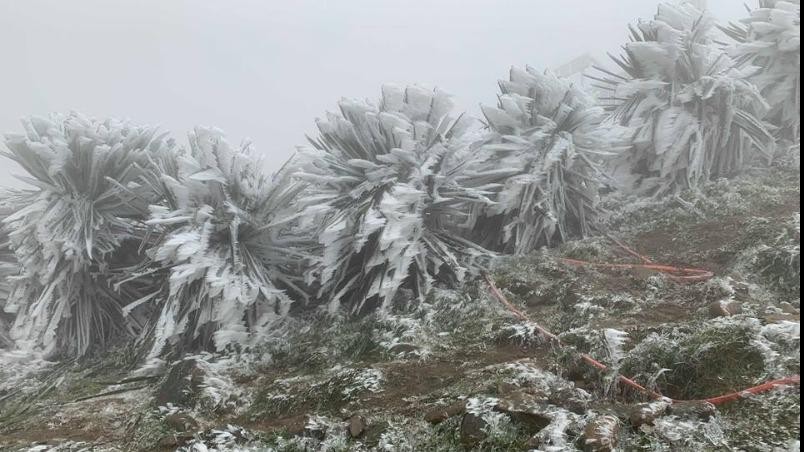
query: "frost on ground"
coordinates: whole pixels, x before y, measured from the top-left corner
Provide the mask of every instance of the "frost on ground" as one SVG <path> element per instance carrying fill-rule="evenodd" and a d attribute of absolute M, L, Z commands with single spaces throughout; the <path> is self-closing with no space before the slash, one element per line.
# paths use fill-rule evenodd
<path fill-rule="evenodd" d="M 203 353 L 144 368 L 126 347 L 108 355 L 65 365 L 3 352 L 0 356 L 0 443 L 3 450 L 216 451 L 346 451 L 579 450 L 616 440 L 619 450 L 795 450 L 800 432 L 800 390 L 796 387 L 781 388 L 712 410 L 705 406 L 643 405 L 644 400 L 617 383 L 616 375 L 632 376 L 643 385 L 678 399 L 709 397 L 800 372 L 800 328 L 799 173 L 791 171 L 772 178 L 760 173 L 727 182 L 716 181 L 697 193 L 689 192 L 663 202 L 608 201 L 610 233 L 656 261 L 713 269 L 717 276 L 704 284 L 680 285 L 658 274 L 566 267 L 556 257 L 623 263 L 630 260 L 604 237 L 593 237 L 521 257 L 501 259 L 492 275 L 497 285 L 533 322 L 520 321 L 489 295 L 483 281 L 470 282 L 462 291 L 435 290 L 421 303 L 411 291 L 400 290 L 385 316 L 373 314 L 352 320 L 317 314 L 287 321 L 256 348 L 219 354 Z M 540 338 L 534 322 L 557 334 L 574 351 L 588 353 L 612 368 L 604 375 L 579 363 L 575 355 Z"/>

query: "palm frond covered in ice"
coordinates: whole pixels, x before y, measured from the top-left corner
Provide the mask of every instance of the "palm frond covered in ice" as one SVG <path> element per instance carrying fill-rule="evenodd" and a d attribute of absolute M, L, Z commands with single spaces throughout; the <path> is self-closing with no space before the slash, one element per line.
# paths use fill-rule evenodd
<path fill-rule="evenodd" d="M 119 263 L 136 256 L 137 245 L 145 229 L 141 221 L 149 203 L 156 201 L 158 194 L 147 184 L 140 183 L 150 170 L 152 158 L 169 151 L 171 144 L 153 128 L 136 126 L 115 120 L 97 121 L 73 114 L 65 117 L 34 118 L 24 121 L 26 134 L 6 136 L 7 156 L 18 163 L 30 175 L 23 178 L 36 189 L 13 193 L 8 200 L 14 211 L 3 222 L 9 232 L 9 243 L 21 268 L 20 275 L 13 280 L 6 311 L 17 314 L 11 336 L 22 346 L 40 347 L 47 351 L 81 356 L 94 347 L 102 347 L 113 339 L 134 333 L 122 314 L 123 302 L 137 297 L 136 293 L 115 292 L 110 281 L 111 270 Z"/>
<path fill-rule="evenodd" d="M 321 288 L 319 295 L 333 313 L 343 305 L 354 313 L 366 307 L 385 307 L 403 284 L 407 284 L 419 294 L 424 294 L 436 278 L 455 283 L 475 269 L 479 258 L 486 256 L 486 251 L 455 233 L 454 229 L 467 221 L 471 204 L 492 202 L 489 197 L 496 188 L 494 177 L 472 172 L 467 162 L 473 155 L 465 151 L 461 138 L 471 121 L 462 116 L 456 119 L 450 114 L 454 104 L 445 92 L 413 86 L 406 88 L 384 86 L 379 106 L 357 100 L 341 100 L 339 114 L 329 114 L 317 123 L 320 134 L 302 154 L 306 160 L 298 173 L 299 178 L 311 184 L 310 194 L 305 201 L 305 214 L 321 225 L 318 235 L 323 246 L 323 262 L 313 270 Z"/>
<path fill-rule="evenodd" d="M 800 37 L 800 0 L 760 0 L 758 9 L 751 10 L 749 17 L 722 29 L 737 42 L 729 51 L 737 61 L 752 66 L 750 80 L 758 87 L 770 106 L 766 119 L 778 128 L 775 135 L 780 139 L 795 144 L 800 141 Z"/>
<path fill-rule="evenodd" d="M 304 260 L 293 254 L 299 251 L 289 235 L 285 216 L 300 189 L 300 185 L 266 176 L 263 171 L 262 162 L 254 157 L 250 145 L 231 147 L 221 132 L 215 129 L 197 128 L 189 136 L 189 152 L 181 154 L 158 173 L 164 192 L 164 204 L 151 205 L 148 223 L 160 237 L 148 252 L 150 258 L 128 279 L 135 283 L 140 278 L 156 281 L 154 292 L 127 308 L 127 312 L 151 306 L 152 314 L 144 335 L 152 343 L 150 357 L 158 357 L 169 343 L 172 351 L 214 347 L 220 350 L 232 344 L 246 344 L 250 333 L 276 316 L 286 314 L 291 300 L 281 288 L 293 288 Z"/>
<path fill-rule="evenodd" d="M 8 231 L 1 221 L 13 212 L 13 207 L 8 204 L 8 200 L 10 196 L 10 191 L 0 192 L 0 348 L 10 347 L 13 343 L 9 334 L 13 317 L 11 312 L 6 312 L 5 308 L 10 294 L 10 288 L 11 278 L 19 273 L 19 267 L 10 244 Z"/>
<path fill-rule="evenodd" d="M 520 173 L 508 179 L 497 204 L 484 207 L 475 227 L 475 233 L 482 244 L 493 249 L 518 254 L 525 253 L 541 246 L 559 243 L 571 237 L 583 236 L 588 233 L 597 215 L 597 203 L 603 180 L 599 164 L 616 153 L 625 141 L 619 127 L 604 127 L 605 112 L 591 97 L 569 82 L 550 73 L 542 74 L 532 68 L 521 69 L 513 67 L 508 80 L 500 81 L 501 93 L 497 107 L 483 106 L 482 110 L 491 132 L 480 149 L 487 154 L 489 168 L 508 167 L 520 169 Z"/>
<path fill-rule="evenodd" d="M 748 73 L 740 68 L 713 42 L 713 19 L 690 4 L 661 4 L 655 18 L 631 27 L 632 41 L 624 46 L 624 53 L 621 57 L 611 56 L 619 68 L 615 70 L 601 69 L 600 87 L 608 95 L 614 120 L 621 124 L 636 128 L 633 150 L 626 154 L 625 167 L 637 176 L 638 188 L 653 194 L 664 194 L 698 186 L 708 180 L 732 175 L 744 168 L 756 151 L 767 156 L 772 152 L 773 138 L 762 121 L 767 105 L 759 92 L 748 79 Z"/>

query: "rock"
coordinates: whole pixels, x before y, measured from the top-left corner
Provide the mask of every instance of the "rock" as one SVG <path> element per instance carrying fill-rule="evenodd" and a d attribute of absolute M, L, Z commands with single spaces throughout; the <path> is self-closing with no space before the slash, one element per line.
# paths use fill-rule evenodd
<path fill-rule="evenodd" d="M 486 439 L 487 436 L 485 430 L 487 424 L 481 417 L 471 413 L 466 413 L 463 417 L 460 427 L 460 440 L 463 445 L 468 448 L 473 448 Z"/>
<path fill-rule="evenodd" d="M 798 309 L 790 303 L 785 301 L 784 301 L 779 304 L 780 309 L 786 314 L 791 315 L 800 315 L 800 310 Z"/>
<path fill-rule="evenodd" d="M 614 416 L 608 415 L 604 415 L 596 418 L 587 424 L 583 434 L 583 442 L 584 450 L 595 452 L 613 452 L 616 448 L 618 443 L 620 430 L 620 421 Z"/>
<path fill-rule="evenodd" d="M 179 445 L 177 439 L 174 435 L 167 435 L 157 440 L 157 446 L 161 449 L 174 449 L 180 446 Z"/>
<path fill-rule="evenodd" d="M 681 417 L 695 417 L 703 420 L 707 420 L 713 417 L 717 414 L 717 408 L 713 404 L 706 401 L 679 401 L 672 403 L 669 408 L 669 413 Z"/>
<path fill-rule="evenodd" d="M 354 415 L 348 420 L 349 426 L 349 432 L 352 438 L 357 438 L 364 434 L 367 428 L 367 424 L 365 418 L 359 415 Z"/>
<path fill-rule="evenodd" d="M 711 317 L 727 317 L 743 313 L 742 304 L 735 301 L 729 301 L 721 300 L 713 303 L 709 305 L 709 312 Z"/>
<path fill-rule="evenodd" d="M 378 446 L 383 435 L 389 429 L 389 422 L 378 421 L 380 422 L 373 422 L 368 425 L 361 439 L 361 443 L 366 446 L 370 450 L 377 450 Z"/>
<path fill-rule="evenodd" d="M 524 427 L 529 433 L 533 434 L 537 433 L 550 424 L 551 420 L 544 412 L 544 403 L 535 396 L 521 391 L 517 391 L 505 395 L 496 405 L 495 410 L 509 415 L 511 419 Z"/>
<path fill-rule="evenodd" d="M 311 438 L 319 441 L 323 441 L 326 437 L 327 433 L 327 427 L 309 418 L 303 430 L 302 436 L 307 438 Z"/>
<path fill-rule="evenodd" d="M 393 354 L 401 354 L 406 355 L 418 353 L 419 347 L 415 346 L 415 345 L 403 343 L 398 343 L 400 344 L 396 344 L 389 348 L 389 352 Z"/>
<path fill-rule="evenodd" d="M 530 388 L 522 388 L 519 386 L 506 382 L 501 382 L 497 384 L 496 390 L 497 394 L 508 394 L 513 392 L 522 391 L 527 391 L 530 393 L 533 393 L 528 391 Z"/>
<path fill-rule="evenodd" d="M 654 421 L 666 413 L 671 403 L 664 401 L 654 401 L 654 402 L 638 404 L 632 407 L 629 413 L 629 422 L 634 428 L 638 428 L 643 425 L 652 425 Z"/>
<path fill-rule="evenodd" d="M 191 442 L 195 438 L 191 435 L 185 434 L 170 434 L 164 436 L 157 441 L 157 445 L 159 449 L 171 449 L 175 450 L 176 448 L 184 446 Z"/>
<path fill-rule="evenodd" d="M 191 406 L 195 397 L 198 392 L 203 381 L 203 371 L 194 359 L 187 359 L 176 363 L 171 368 L 167 375 L 158 388 L 156 394 L 156 401 L 159 406 L 165 406 L 169 404 L 180 406 Z"/>
<path fill-rule="evenodd" d="M 501 394 L 496 406 L 496 409 L 502 412 L 519 412 L 536 410 L 540 405 L 541 399 L 529 393 L 519 390 Z"/>
<path fill-rule="evenodd" d="M 565 388 L 552 393 L 548 399 L 548 403 L 562 407 L 576 414 L 582 414 L 586 413 L 589 407 L 591 398 L 589 393 L 578 388 Z"/>
<path fill-rule="evenodd" d="M 537 436 L 533 436 L 528 439 L 528 440 L 525 445 L 526 449 L 529 451 L 534 450 L 538 450 L 542 447 L 542 443 L 543 443 L 542 439 Z"/>
<path fill-rule="evenodd" d="M 438 424 L 454 416 L 460 415 L 464 413 L 466 408 L 466 403 L 463 401 L 459 401 L 446 406 L 441 406 L 433 408 L 425 414 L 425 420 L 432 424 Z"/>
<path fill-rule="evenodd" d="M 191 432 L 195 431 L 198 427 L 198 423 L 190 416 L 186 414 L 180 413 L 177 413 L 166 416 L 165 423 L 171 428 L 179 432 Z"/>

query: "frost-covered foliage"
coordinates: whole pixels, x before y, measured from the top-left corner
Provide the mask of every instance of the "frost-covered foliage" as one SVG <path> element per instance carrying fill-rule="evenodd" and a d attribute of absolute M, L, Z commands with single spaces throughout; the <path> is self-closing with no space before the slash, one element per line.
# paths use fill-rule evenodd
<path fill-rule="evenodd" d="M 783 224 L 783 231 L 771 245 L 761 244 L 745 252 L 744 259 L 748 260 L 751 269 L 771 280 L 779 290 L 792 294 L 800 294 L 800 272 L 801 260 L 800 237 L 800 214 L 796 213 L 788 222 Z"/>
<path fill-rule="evenodd" d="M 252 154 L 250 146 L 232 147 L 218 130 L 198 128 L 189 135 L 189 151 L 177 156 L 172 168 L 164 167 L 158 176 L 165 193 L 164 203 L 150 206 L 150 218 L 147 222 L 159 235 L 159 239 L 149 253 L 150 260 L 131 278 L 149 277 L 153 271 L 168 272 L 169 276 L 157 279 L 162 284 L 147 297 L 139 300 L 126 310 L 157 303 L 158 309 L 145 330 L 147 339 L 153 342 L 151 357 L 160 355 L 168 343 L 175 350 L 215 347 L 219 351 L 232 344 L 244 345 L 255 328 L 265 326 L 277 316 L 287 313 L 292 300 L 281 288 L 295 288 L 294 277 L 303 261 L 293 254 L 301 251 L 286 222 L 291 216 L 288 212 L 301 186 L 279 177 L 275 180 L 265 175 L 260 162 Z"/>
<path fill-rule="evenodd" d="M 738 43 L 730 49 L 730 54 L 740 62 L 752 66 L 750 79 L 759 89 L 770 106 L 766 119 L 779 129 L 774 133 L 778 139 L 785 140 L 790 144 L 800 144 L 800 49 L 800 0 L 759 0 L 759 8 L 750 11 L 750 17 L 722 29 Z"/>
<path fill-rule="evenodd" d="M 772 136 L 761 120 L 768 108 L 758 89 L 749 80 L 749 72 L 741 68 L 715 44 L 713 19 L 690 4 L 684 3 L 680 5 L 661 4 L 655 18 L 631 27 L 632 41 L 626 44 L 622 57 L 612 57 L 619 67 L 618 71 L 601 70 L 604 74 L 600 87 L 608 96 L 613 121 L 636 128 L 632 150 L 626 154 L 619 168 L 636 175 L 636 189 L 649 194 L 661 195 L 699 186 L 707 180 L 731 176 L 743 169 L 757 153 L 768 157 L 772 151 Z"/>
<path fill-rule="evenodd" d="M 438 89 L 384 86 L 379 104 L 343 99 L 338 112 L 318 121 L 318 135 L 277 176 L 268 176 L 248 145 L 230 146 L 218 129 L 196 128 L 183 151 L 154 129 L 113 120 L 93 121 L 77 114 L 25 120 L 25 134 L 7 137 L 8 156 L 22 166 L 33 189 L 4 192 L 0 207 L 0 344 L 78 356 L 135 337 L 154 365 L 191 351 L 248 347 L 284 333 L 292 323 L 285 318 L 291 307 L 320 309 L 315 315 L 331 320 L 330 314 L 379 312 L 370 318 L 384 333 L 369 330 L 355 335 L 357 345 L 374 346 L 396 356 L 425 356 L 433 350 L 423 336 L 441 333 L 435 325 L 463 322 L 466 316 L 397 314 L 389 307 L 417 299 L 423 307 L 432 287 L 455 288 L 472 275 L 488 269 L 493 253 L 522 254 L 590 234 L 600 216 L 599 194 L 621 182 L 605 173 L 636 178 L 631 200 L 644 194 L 661 195 L 693 189 L 696 207 L 677 196 L 689 216 L 706 202 L 729 210 L 741 195 L 704 200 L 707 181 L 736 174 L 759 156 L 772 156 L 774 138 L 789 148 L 799 139 L 800 6 L 797 0 L 765 0 L 742 24 L 723 29 L 739 42 L 729 54 L 717 45 L 712 18 L 687 3 L 661 5 L 655 18 L 632 27 L 632 38 L 614 71 L 601 69 L 604 106 L 578 87 L 549 73 L 513 68 L 501 88 L 497 107 L 482 106 L 486 130 L 472 130 L 472 118 L 454 115 L 452 98 Z M 800 233 L 797 226 L 771 246 L 755 249 L 744 260 L 791 292 L 800 286 Z M 584 299 L 567 309 L 565 327 L 604 313 L 604 308 Z M 605 337 L 611 365 L 616 368 L 624 356 L 620 332 L 609 329 Z M 507 339 L 531 340 L 534 325 L 517 325 Z M 635 301 L 617 296 L 608 299 L 612 304 Z M 763 118 L 775 124 L 775 137 Z M 541 287 L 530 295 L 548 294 Z"/>
<path fill-rule="evenodd" d="M 519 173 L 508 179 L 497 203 L 483 208 L 475 228 L 480 243 L 492 249 L 518 254 L 526 253 L 540 246 L 559 243 L 569 238 L 588 235 L 597 215 L 597 203 L 603 178 L 599 165 L 602 160 L 613 155 L 622 139 L 621 132 L 615 127 L 602 127 L 606 112 L 591 97 L 569 82 L 549 73 L 541 74 L 530 66 L 523 69 L 513 67 L 510 72 L 510 78 L 499 82 L 501 93 L 497 107 L 483 106 L 482 110 L 491 132 L 480 149 L 488 155 L 485 171 L 503 171 L 513 167 Z"/>
<path fill-rule="evenodd" d="M 468 272 L 476 271 L 487 251 L 456 234 L 455 229 L 466 222 L 472 205 L 490 203 L 495 178 L 468 170 L 468 160 L 473 156 L 462 151 L 461 137 L 471 122 L 465 117 L 452 118 L 453 101 L 445 92 L 413 86 L 405 88 L 384 86 L 379 106 L 362 101 L 344 100 L 339 103 L 341 114 L 328 114 L 326 118 L 318 121 L 319 137 L 311 140 L 313 148 L 303 150 L 305 162 L 296 176 L 312 184 L 310 194 L 305 200 L 307 218 L 320 224 L 318 236 L 323 249 L 323 263 L 312 270 L 312 278 L 320 282 L 319 296 L 327 303 L 330 312 L 337 312 L 342 305 L 352 313 L 371 307 L 385 309 L 403 284 L 408 284 L 420 295 L 426 294 L 435 279 L 453 283 L 460 282 Z"/>
<path fill-rule="evenodd" d="M 5 312 L 5 306 L 10 294 L 10 278 L 19 273 L 19 266 L 10 245 L 8 232 L 4 226 L 0 222 L 0 348 L 5 348 L 10 347 L 13 343 L 9 335 L 10 326 L 13 321 L 13 316 L 9 313 Z M 6 205 L 5 201 L 0 200 L 0 221 L 8 216 L 12 211 L 10 206 Z"/>
<path fill-rule="evenodd" d="M 24 121 L 26 134 L 6 136 L 7 156 L 19 163 L 29 176 L 23 179 L 36 188 L 14 193 L 8 201 L 17 208 L 3 222 L 9 233 L 10 244 L 21 267 L 21 275 L 13 279 L 6 311 L 17 315 L 11 334 L 19 345 L 75 355 L 85 354 L 91 347 L 103 348 L 110 340 L 133 333 L 134 327 L 126 322 L 121 308 L 141 295 L 135 291 L 116 291 L 112 284 L 116 270 L 138 256 L 138 244 L 146 229 L 140 220 L 148 205 L 158 199 L 158 193 L 148 184 L 141 183 L 153 160 L 168 151 L 173 145 L 153 128 L 137 126 L 113 120 L 101 121 L 90 120 L 77 114 L 71 114 L 65 117 L 33 118 Z"/>

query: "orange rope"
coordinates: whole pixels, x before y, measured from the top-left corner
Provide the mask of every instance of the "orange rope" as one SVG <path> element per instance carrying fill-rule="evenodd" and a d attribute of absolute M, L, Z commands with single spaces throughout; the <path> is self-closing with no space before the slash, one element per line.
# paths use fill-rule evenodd
<path fill-rule="evenodd" d="M 620 270 L 626 270 L 643 269 L 665 274 L 671 279 L 678 282 L 689 283 L 706 281 L 714 277 L 714 273 L 708 270 L 697 268 L 680 267 L 654 263 L 647 257 L 639 253 L 611 235 L 605 234 L 606 237 L 617 245 L 628 254 L 639 259 L 643 263 L 637 264 L 599 263 L 567 258 L 561 258 L 560 261 L 569 265 L 581 267 L 589 267 Z"/>
<path fill-rule="evenodd" d="M 744 398 L 751 395 L 767 392 L 780 386 L 800 385 L 800 375 L 771 381 L 740 391 L 706 399 L 689 401 L 670 399 L 671 402 L 707 402 L 717 406 Z M 490 275 L 486 273 L 484 276 L 493 296 L 518 318 L 531 323 L 539 334 L 551 342 L 562 348 L 567 347 L 561 341 L 559 337 L 543 327 L 531 321 L 527 314 L 514 306 L 497 287 Z M 663 395 L 641 385 L 634 380 L 618 374 L 617 378 L 619 382 L 652 399 L 666 399 Z M 580 354 L 580 359 L 590 366 L 602 372 L 609 372 L 609 367 L 587 354 Z M 686 282 L 692 281 L 687 278 Z"/>
<path fill-rule="evenodd" d="M 625 264 L 603 263 L 597 263 L 574 259 L 562 258 L 561 261 L 567 264 L 582 267 L 580 266 L 610 269 L 620 269 L 625 270 L 644 269 L 666 274 L 670 278 L 678 282 L 684 282 L 689 283 L 706 281 L 714 277 L 714 273 L 703 269 L 680 267 L 658 264 Z"/>

